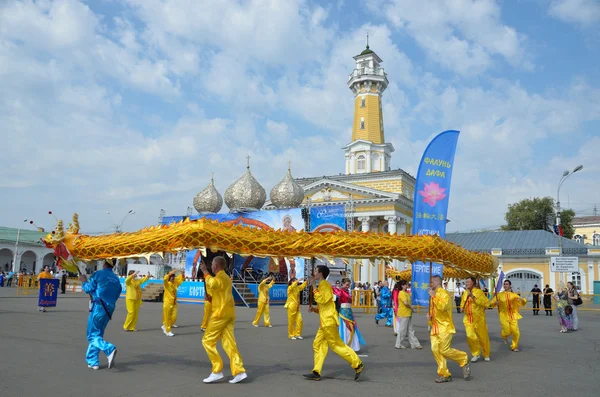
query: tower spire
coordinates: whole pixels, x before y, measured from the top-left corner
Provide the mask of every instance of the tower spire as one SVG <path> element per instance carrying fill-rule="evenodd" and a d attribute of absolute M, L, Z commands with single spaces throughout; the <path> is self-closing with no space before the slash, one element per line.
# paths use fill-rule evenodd
<path fill-rule="evenodd" d="M 367 31 L 366 44 L 366 49 L 367 49 L 371 48 L 369 46 L 369 34 Z"/>

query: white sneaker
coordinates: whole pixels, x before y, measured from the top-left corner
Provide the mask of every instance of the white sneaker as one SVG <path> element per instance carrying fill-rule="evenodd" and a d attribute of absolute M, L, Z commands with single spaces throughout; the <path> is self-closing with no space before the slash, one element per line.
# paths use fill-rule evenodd
<path fill-rule="evenodd" d="M 471 362 L 477 362 L 479 360 L 480 356 L 473 356 L 471 360 Z"/>
<path fill-rule="evenodd" d="M 271 328 L 272 328 L 272 325 L 269 325 L 266 327 Z"/>
<path fill-rule="evenodd" d="M 114 364 L 114 361 L 116 357 L 117 353 L 117 349 L 115 349 L 108 357 L 108 369 L 112 368 Z"/>
<path fill-rule="evenodd" d="M 172 328 L 178 328 L 178 327 L 175 323 L 174 325 L 173 323 Z"/>
<path fill-rule="evenodd" d="M 203 380 L 204 383 L 212 383 L 220 380 L 223 379 L 223 375 L 220 371 L 220 373 L 211 373 L 208 377 Z"/>
<path fill-rule="evenodd" d="M 166 328 L 163 324 L 161 327 L 161 330 L 164 331 L 162 332 L 166 334 Z"/>
<path fill-rule="evenodd" d="M 489 358 L 484 358 L 485 363 L 486 362 L 490 362 L 490 358 L 488 357 Z"/>
<path fill-rule="evenodd" d="M 88 368 L 91 369 L 95 370 L 99 370 L 99 366 L 92 366 L 88 365 Z"/>
<path fill-rule="evenodd" d="M 303 340 L 304 338 L 301 336 L 296 336 L 295 338 L 299 340 Z"/>
<path fill-rule="evenodd" d="M 257 328 L 259 326 L 254 324 L 253 324 L 252 323 L 253 327 Z"/>
<path fill-rule="evenodd" d="M 166 334 L 166 336 L 172 337 L 176 335 L 171 332 L 168 333 L 164 333 Z"/>
<path fill-rule="evenodd" d="M 294 337 L 290 337 L 289 339 L 291 340 L 295 340 L 298 338 Z"/>
<path fill-rule="evenodd" d="M 247 378 L 247 374 L 245 372 L 237 375 L 231 380 L 230 379 L 229 383 L 234 384 L 238 383 L 246 379 Z"/>
<path fill-rule="evenodd" d="M 201 331 L 204 332 L 206 331 L 206 328 L 201 328 Z"/>

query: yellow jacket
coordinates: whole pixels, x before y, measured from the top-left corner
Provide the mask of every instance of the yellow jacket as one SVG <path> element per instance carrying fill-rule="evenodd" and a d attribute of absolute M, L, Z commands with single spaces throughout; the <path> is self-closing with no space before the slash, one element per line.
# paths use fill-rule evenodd
<path fill-rule="evenodd" d="M 398 294 L 397 299 L 397 307 L 398 307 L 396 315 L 403 318 L 410 317 L 412 316 L 412 307 L 408 307 L 404 304 L 405 300 L 410 306 L 411 302 L 411 298 L 410 295 L 406 292 L 401 290 Z"/>
<path fill-rule="evenodd" d="M 265 278 L 259 285 L 258 288 L 258 303 L 268 303 L 269 301 L 269 291 L 273 286 L 275 282 L 274 278 L 268 285 Z"/>
<path fill-rule="evenodd" d="M 314 298 L 318 305 L 318 311 L 320 319 L 320 323 L 321 327 L 335 326 L 339 326 L 339 318 L 333 298 L 333 291 L 331 285 L 325 280 L 320 280 L 318 287 L 314 291 Z"/>
<path fill-rule="evenodd" d="M 452 301 L 448 292 L 444 288 L 440 287 L 436 289 L 435 294 L 431 299 L 430 312 L 431 318 L 429 322 L 431 326 L 431 335 L 446 334 L 454 334 L 456 331 L 453 323 L 452 314 Z"/>
<path fill-rule="evenodd" d="M 297 281 L 293 281 L 288 287 L 287 292 L 287 299 L 284 308 L 288 308 L 292 305 L 299 306 L 300 302 L 299 301 L 300 290 L 301 292 L 307 285 L 307 281 L 305 281 L 299 286 Z"/>
<path fill-rule="evenodd" d="M 131 275 L 127 277 L 125 281 L 126 289 L 126 299 L 141 300 L 142 298 L 142 292 L 141 285 L 146 282 L 150 277 L 147 275 L 140 279 L 135 279 L 135 274 L 131 274 Z"/>
<path fill-rule="evenodd" d="M 212 297 L 212 318 L 235 318 L 235 307 L 232 292 L 232 282 L 225 272 L 221 270 L 213 277 L 209 274 L 205 274 L 205 281 Z"/>
<path fill-rule="evenodd" d="M 37 280 L 39 281 L 41 279 L 52 279 L 52 275 L 48 272 L 43 271 L 38 275 Z"/>
<path fill-rule="evenodd" d="M 184 275 L 182 273 L 174 278 L 174 281 L 169 281 L 169 273 L 164 278 L 164 292 L 163 303 L 168 305 L 172 305 L 176 303 L 177 299 L 177 290 L 179 286 L 183 283 L 184 279 Z"/>
<path fill-rule="evenodd" d="M 477 288 L 473 288 L 472 293 L 476 300 L 474 300 L 469 297 L 469 292 L 467 289 L 463 294 L 461 300 L 461 307 L 463 308 L 464 316 L 463 322 L 466 324 L 472 324 L 482 319 L 485 320 L 485 311 L 489 306 L 489 301 L 485 293 L 481 289 Z"/>
<path fill-rule="evenodd" d="M 518 320 L 523 317 L 519 314 L 519 307 L 526 305 L 526 298 L 521 298 L 517 293 L 511 292 L 502 291 L 497 293 L 491 301 L 491 306 L 499 306 L 499 312 L 500 320 Z"/>

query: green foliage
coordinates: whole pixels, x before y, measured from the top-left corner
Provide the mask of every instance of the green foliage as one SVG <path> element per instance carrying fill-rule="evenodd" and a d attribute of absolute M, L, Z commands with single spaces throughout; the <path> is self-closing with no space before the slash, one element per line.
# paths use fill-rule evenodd
<path fill-rule="evenodd" d="M 502 226 L 502 230 L 544 230 L 548 231 L 555 223 L 556 212 L 555 214 L 554 200 L 550 197 L 525 199 L 508 206 L 508 210 L 505 215 L 506 225 Z M 561 223 L 565 237 L 571 239 L 575 231 L 571 225 L 572 219 L 575 215 L 574 211 L 569 209 L 561 211 Z"/>

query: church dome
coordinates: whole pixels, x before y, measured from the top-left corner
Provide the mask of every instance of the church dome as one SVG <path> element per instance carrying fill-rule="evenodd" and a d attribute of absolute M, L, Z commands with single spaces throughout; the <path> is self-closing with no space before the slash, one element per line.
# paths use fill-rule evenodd
<path fill-rule="evenodd" d="M 247 169 L 245 173 L 235 182 L 226 189 L 224 199 L 226 204 L 231 211 L 236 211 L 242 209 L 251 209 L 258 210 L 262 208 L 266 200 L 266 193 L 264 189 L 251 174 L 249 163 L 248 161 Z"/>
<path fill-rule="evenodd" d="M 304 189 L 292 178 L 290 167 L 285 177 L 274 187 L 272 189 L 270 193 L 270 197 L 272 204 L 279 208 L 295 208 L 300 206 L 304 198 Z"/>
<path fill-rule="evenodd" d="M 214 185 L 214 180 L 211 176 L 211 180 L 208 186 L 194 197 L 193 203 L 196 210 L 200 213 L 215 213 L 219 212 L 222 207 L 223 202 L 223 198 L 216 189 Z"/>

